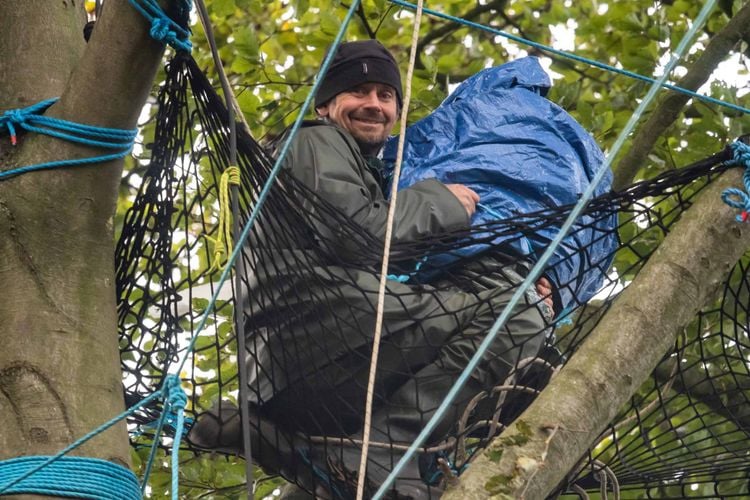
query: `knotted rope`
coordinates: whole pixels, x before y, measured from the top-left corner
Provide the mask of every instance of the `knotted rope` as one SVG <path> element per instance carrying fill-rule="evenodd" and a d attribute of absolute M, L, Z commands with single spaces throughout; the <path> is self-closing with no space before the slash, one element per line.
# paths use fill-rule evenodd
<path fill-rule="evenodd" d="M 731 145 L 734 155 L 733 162 L 745 166 L 745 171 L 743 177 L 744 190 L 737 188 L 731 188 L 725 189 L 722 193 L 722 200 L 728 205 L 733 208 L 741 210 L 741 213 L 735 217 L 740 222 L 746 222 L 750 211 L 750 172 L 750 146 L 741 142 L 735 142 Z"/>
<path fill-rule="evenodd" d="M 9 134 L 11 144 L 15 146 L 18 141 L 17 136 L 19 130 L 46 135 L 78 144 L 103 149 L 112 150 L 112 153 L 86 158 L 59 160 L 20 167 L 0 172 L 0 180 L 25 173 L 39 170 L 83 165 L 104 162 L 122 158 L 129 154 L 137 134 L 137 129 L 118 129 L 87 125 L 41 115 L 58 100 L 55 98 L 42 101 L 26 108 L 14 109 L 6 111 L 0 116 L 0 135 L 4 135 L 5 130 Z"/>
<path fill-rule="evenodd" d="M 176 50 L 187 52 L 191 52 L 192 48 L 192 44 L 189 39 L 190 35 L 190 31 L 183 27 L 166 15 L 166 14 L 155 0 L 129 0 L 132 6 L 144 16 L 151 25 L 149 32 L 150 36 L 155 40 L 169 45 Z M 182 8 L 184 12 L 189 12 L 191 6 L 191 2 L 187 0 L 183 2 Z"/>
<path fill-rule="evenodd" d="M 240 171 L 238 167 L 233 166 L 227 168 L 222 174 L 220 178 L 219 189 L 219 218 L 216 238 L 205 237 L 214 244 L 214 260 L 211 267 L 207 272 L 211 273 L 217 270 L 223 270 L 229 255 L 233 252 L 232 224 L 233 218 L 229 193 L 229 185 L 240 186 Z"/>
<path fill-rule="evenodd" d="M 86 125 L 60 119 L 40 115 L 58 100 L 54 98 L 45 100 L 26 108 L 15 109 L 6 111 L 0 118 L 0 127 L 5 127 L 9 132 L 12 145 L 17 143 L 16 127 L 28 131 L 47 135 L 85 145 L 107 148 L 123 148 L 130 147 L 137 131 L 134 129 L 126 130 Z"/>

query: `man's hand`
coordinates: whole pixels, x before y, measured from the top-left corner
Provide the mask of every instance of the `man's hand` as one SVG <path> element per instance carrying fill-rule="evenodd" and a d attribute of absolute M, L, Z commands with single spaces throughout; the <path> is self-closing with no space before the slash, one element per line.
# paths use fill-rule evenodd
<path fill-rule="evenodd" d="M 480 201 L 480 197 L 476 192 L 462 184 L 446 184 L 446 186 L 457 198 L 464 207 L 470 217 L 476 212 L 476 204 Z"/>
<path fill-rule="evenodd" d="M 544 277 L 541 277 L 536 283 L 536 290 L 538 294 L 543 300 L 543 302 L 553 309 L 552 286 L 550 282 Z"/>

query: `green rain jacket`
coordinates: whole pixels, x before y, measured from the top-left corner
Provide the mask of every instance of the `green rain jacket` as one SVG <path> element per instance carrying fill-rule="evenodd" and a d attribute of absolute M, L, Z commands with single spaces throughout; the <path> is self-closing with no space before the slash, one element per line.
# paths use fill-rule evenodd
<path fill-rule="evenodd" d="M 251 354 L 248 361 L 252 401 L 262 405 L 287 388 L 304 386 L 304 381 L 314 377 L 317 385 L 338 388 L 366 366 L 373 338 L 380 266 L 346 265 L 357 262 L 357 250 L 363 248 L 353 235 L 345 233 L 340 224 L 333 223 L 309 198 L 298 196 L 300 218 L 308 228 L 290 228 L 296 237 L 285 240 L 270 234 L 257 235 L 250 248 L 258 269 L 248 294 L 248 320 L 246 333 Z M 309 124 L 300 129 L 288 152 L 283 167 L 308 188 L 374 237 L 382 248 L 388 205 L 381 187 L 352 136 L 335 125 Z M 383 339 L 386 357 L 391 343 L 401 359 L 410 346 L 439 346 L 460 326 L 455 314 L 448 318 L 430 313 L 450 302 L 458 309 L 468 309 L 460 322 L 471 320 L 464 294 L 437 293 L 429 287 L 415 287 L 389 280 L 386 293 Z M 392 241 L 396 244 L 470 227 L 467 211 L 445 185 L 434 179 L 427 179 L 399 192 Z M 435 349 L 416 349 L 409 356 L 408 365 L 423 365 L 432 361 Z M 281 222 L 266 219 L 263 225 L 272 228 Z"/>

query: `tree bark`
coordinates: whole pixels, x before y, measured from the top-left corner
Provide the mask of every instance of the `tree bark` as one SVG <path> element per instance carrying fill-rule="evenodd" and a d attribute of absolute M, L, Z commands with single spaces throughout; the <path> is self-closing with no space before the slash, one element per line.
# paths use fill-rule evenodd
<path fill-rule="evenodd" d="M 457 487 L 452 488 L 443 496 L 445 500 L 470 500 L 491 497 L 540 499 L 553 491 L 575 465 L 674 343 L 676 335 L 714 294 L 730 269 L 750 246 L 750 228 L 735 221 L 733 210 L 725 206 L 720 198 L 721 191 L 728 186 L 741 185 L 741 171 L 735 168 L 718 179 L 704 191 L 694 205 L 675 226 L 630 286 L 620 294 L 610 310 L 571 359 L 525 412 L 471 464 Z"/>
<path fill-rule="evenodd" d="M 4 295 L 0 305 L 0 448 L 0 460 L 18 456 L 53 454 L 124 410 L 117 338 L 114 275 L 113 217 L 122 167 L 122 160 L 92 165 L 35 172 L 0 181 L 0 288 Z M 163 47 L 149 38 L 147 22 L 125 1 L 107 1 L 88 46 L 81 35 L 85 16 L 83 0 L 30 0 L 0 3 L 0 110 L 21 108 L 58 95 L 60 99 L 46 114 L 79 123 L 118 128 L 134 128 L 158 68 Z M 11 148 L 7 136 L 0 137 L 0 170 L 54 160 L 94 156 L 103 152 L 40 135 L 19 135 L 19 145 Z M 76 454 L 107 459 L 127 466 L 131 462 L 126 428 L 124 422 L 77 450 Z"/>
<path fill-rule="evenodd" d="M 632 183 L 637 173 L 642 167 L 658 139 L 675 121 L 691 97 L 682 93 L 669 91 L 650 113 L 648 120 L 638 128 L 631 147 L 613 169 L 613 189 L 619 190 Z M 694 92 L 705 83 L 718 65 L 741 40 L 750 38 L 750 3 L 748 3 L 734 16 L 720 32 L 713 36 L 701 55 L 690 68 L 689 72 L 676 84 Z"/>

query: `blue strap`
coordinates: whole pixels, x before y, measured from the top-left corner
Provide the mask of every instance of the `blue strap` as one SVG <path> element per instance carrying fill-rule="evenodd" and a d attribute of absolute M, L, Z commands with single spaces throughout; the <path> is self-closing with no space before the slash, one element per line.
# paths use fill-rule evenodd
<path fill-rule="evenodd" d="M 428 256 L 423 256 L 416 264 L 414 270 L 408 274 L 403 274 L 399 275 L 393 274 L 388 274 L 387 277 L 388 280 L 397 282 L 402 283 L 406 283 L 414 277 L 420 270 L 423 265 L 427 260 Z"/>
<path fill-rule="evenodd" d="M 98 163 L 122 158 L 129 154 L 137 134 L 137 129 L 128 130 L 102 127 L 80 124 L 60 119 L 48 117 L 41 114 L 58 100 L 55 98 L 42 101 L 26 108 L 9 110 L 0 115 L 0 137 L 7 132 L 13 145 L 17 145 L 17 134 L 19 130 L 46 135 L 86 146 L 110 150 L 114 152 L 92 157 L 54 161 L 20 167 L 0 172 L 0 180 L 33 171 Z"/>
<path fill-rule="evenodd" d="M 308 456 L 308 451 L 303 449 L 297 449 L 296 451 L 304 463 L 310 467 L 317 478 L 328 487 L 329 491 L 332 492 L 335 500 L 347 500 L 351 497 L 344 495 L 333 481 L 327 471 L 322 469 L 310 460 Z"/>
<path fill-rule="evenodd" d="M 191 52 L 192 48 L 192 44 L 189 39 L 190 35 L 190 31 L 178 24 L 166 15 L 166 14 L 155 0 L 129 0 L 132 6 L 152 24 L 149 33 L 153 39 L 171 46 L 176 50 L 187 52 Z M 184 0 L 182 8 L 186 11 L 190 11 L 192 1 Z"/>
<path fill-rule="evenodd" d="M 723 201 L 731 207 L 743 211 L 736 217 L 739 222 L 743 222 L 747 221 L 750 210 L 750 179 L 750 146 L 738 141 L 731 145 L 734 155 L 732 162 L 745 167 L 745 171 L 743 177 L 744 190 L 736 188 L 729 188 L 724 190 L 721 196 Z"/>
<path fill-rule="evenodd" d="M 520 235 L 518 240 L 519 244 L 523 245 L 525 253 L 524 256 L 530 256 L 534 258 L 534 261 L 538 257 L 535 252 L 530 240 L 526 236 Z M 480 209 L 486 212 L 498 220 L 504 220 L 505 218 L 498 212 L 485 204 L 477 203 L 476 205 L 478 209 Z"/>
<path fill-rule="evenodd" d="M 8 494 L 34 494 L 98 500 L 138 500 L 142 498 L 137 478 L 130 470 L 111 462 L 99 459 L 82 457 L 62 457 L 3 491 L 3 495 Z M 11 482 L 24 475 L 41 464 L 49 460 L 49 457 L 38 456 L 15 458 L 0 462 L 0 484 Z"/>

